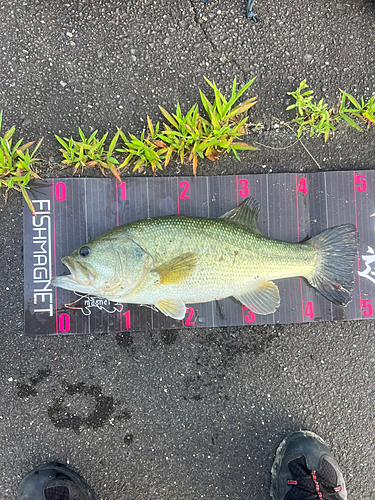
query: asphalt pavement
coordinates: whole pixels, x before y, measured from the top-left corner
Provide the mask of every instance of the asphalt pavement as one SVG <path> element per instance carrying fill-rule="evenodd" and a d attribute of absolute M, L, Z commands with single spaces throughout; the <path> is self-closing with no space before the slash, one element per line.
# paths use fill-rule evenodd
<path fill-rule="evenodd" d="M 100 335 L 31 338 L 24 335 L 23 304 L 22 203 L 19 193 L 11 193 L 6 204 L 0 199 L 0 246 L 2 258 L 0 309 L 0 438 L 0 500 L 14 500 L 20 478 L 40 461 L 57 460 L 67 464 L 83 475 L 102 500 L 151 499 L 267 499 L 274 451 L 287 432 L 308 428 L 323 437 L 331 447 L 343 471 L 350 499 L 375 500 L 374 359 L 374 321 L 324 323 Z M 367 0 L 329 1 L 320 0 L 256 1 L 257 24 L 245 18 L 245 0 L 211 0 L 207 5 L 197 0 L 106 0 L 1 0 L 0 7 L 0 109 L 4 110 L 3 129 L 16 125 L 17 137 L 34 140 L 44 137 L 41 152 L 45 160 L 38 170 L 42 176 L 69 177 L 73 169 L 62 169 L 55 134 L 71 137 L 81 126 L 84 131 L 114 132 L 116 127 L 140 135 L 148 116 L 162 120 L 158 104 L 172 111 L 178 101 L 185 110 L 199 100 L 199 88 L 210 93 L 203 76 L 215 81 L 223 91 L 229 92 L 235 75 L 242 84 L 257 76 L 247 95 L 258 95 L 258 103 L 250 112 L 251 123 L 262 123 L 261 132 L 249 133 L 248 142 L 261 144 L 257 152 L 242 153 L 240 163 L 229 155 L 215 162 L 200 162 L 197 175 L 375 169 L 375 129 L 359 132 L 343 124 L 332 140 L 303 137 L 310 154 L 297 142 L 291 130 L 279 125 L 295 116 L 285 108 L 292 102 L 287 93 L 296 89 L 302 79 L 333 107 L 337 104 L 340 88 L 367 99 L 375 93 L 375 2 Z M 191 165 L 171 163 L 163 175 L 191 175 Z"/>

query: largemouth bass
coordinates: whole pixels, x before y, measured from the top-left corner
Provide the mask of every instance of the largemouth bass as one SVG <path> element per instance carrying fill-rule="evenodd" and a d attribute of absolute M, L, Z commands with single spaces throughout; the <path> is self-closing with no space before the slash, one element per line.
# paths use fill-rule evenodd
<path fill-rule="evenodd" d="M 212 301 L 228 297 L 236 299 L 255 313 L 264 315 L 274 313 L 281 302 L 278 288 L 272 280 L 302 276 L 325 297 L 335 304 L 342 306 L 350 302 L 353 285 L 353 265 L 357 255 L 356 226 L 349 224 L 333 227 L 302 243 L 288 243 L 263 236 L 258 228 L 259 204 L 252 198 L 248 198 L 242 204 L 216 219 L 173 215 L 133 222 L 116 228 L 85 244 L 63 258 L 62 262 L 69 268 L 71 275 L 52 277 L 51 284 L 65 289 L 98 296 L 117 302 L 154 306 L 166 315 L 179 320 L 185 318 L 186 304 Z"/>

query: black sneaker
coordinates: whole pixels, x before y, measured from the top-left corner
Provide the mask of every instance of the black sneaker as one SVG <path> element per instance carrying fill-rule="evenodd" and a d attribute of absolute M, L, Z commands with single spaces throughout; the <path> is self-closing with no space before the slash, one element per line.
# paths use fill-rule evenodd
<path fill-rule="evenodd" d="M 347 500 L 347 492 L 342 474 L 329 448 L 320 437 L 310 431 L 300 431 L 287 436 L 278 447 L 272 469 L 272 481 L 270 495 L 275 500 Z"/>
<path fill-rule="evenodd" d="M 55 462 L 39 465 L 26 475 L 20 482 L 17 500 L 98 500 L 96 496 L 85 482 L 79 475 L 62 464 Z"/>

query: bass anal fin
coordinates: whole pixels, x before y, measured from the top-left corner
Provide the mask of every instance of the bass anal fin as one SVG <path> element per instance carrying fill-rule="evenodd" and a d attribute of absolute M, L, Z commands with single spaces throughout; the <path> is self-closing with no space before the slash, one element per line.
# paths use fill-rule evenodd
<path fill-rule="evenodd" d="M 265 281 L 249 291 L 245 294 L 234 297 L 250 310 L 256 314 L 266 315 L 274 313 L 280 305 L 280 297 L 278 287 L 271 281 Z"/>

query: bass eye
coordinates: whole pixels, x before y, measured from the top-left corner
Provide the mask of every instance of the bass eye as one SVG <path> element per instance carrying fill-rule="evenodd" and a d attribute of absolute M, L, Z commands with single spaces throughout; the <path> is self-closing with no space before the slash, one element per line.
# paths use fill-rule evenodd
<path fill-rule="evenodd" d="M 90 250 L 87 246 L 83 246 L 80 250 L 79 253 L 81 256 L 86 257 L 88 254 L 89 256 Z"/>

